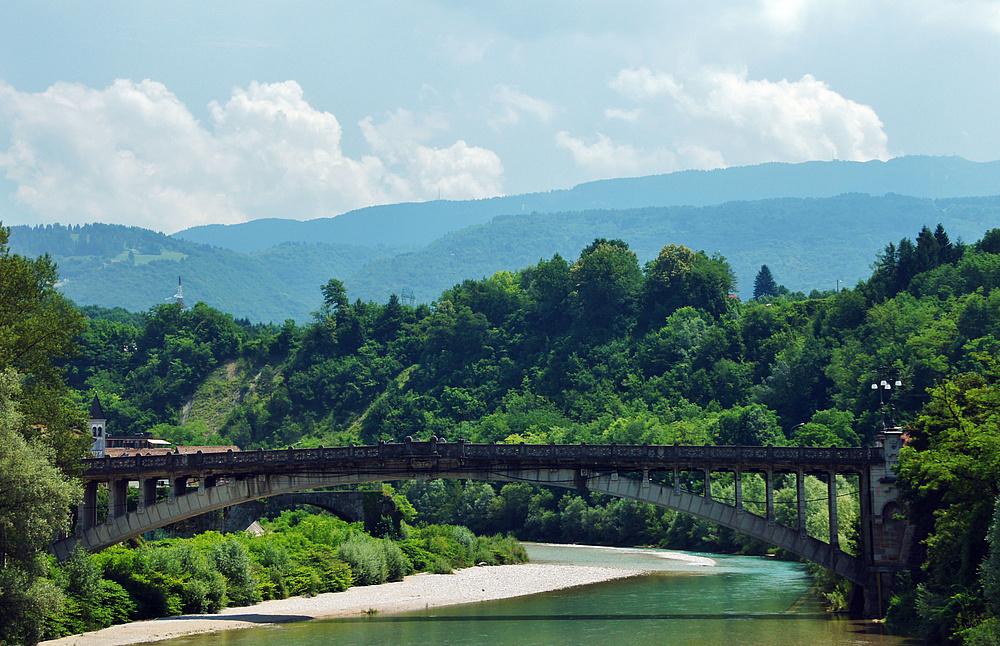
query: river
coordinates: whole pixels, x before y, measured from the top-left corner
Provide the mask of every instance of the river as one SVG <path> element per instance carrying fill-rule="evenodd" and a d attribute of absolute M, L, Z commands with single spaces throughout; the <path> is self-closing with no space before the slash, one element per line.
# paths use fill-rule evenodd
<path fill-rule="evenodd" d="M 717 563 L 713 568 L 665 558 L 656 550 L 629 550 L 526 544 L 533 562 L 620 566 L 653 570 L 649 575 L 513 599 L 403 614 L 316 621 L 248 629 L 160 642 L 165 646 L 324 646 L 330 644 L 349 646 L 415 646 L 483 644 L 504 645 L 597 644 L 703 646 L 840 646 L 863 644 L 909 646 L 917 642 L 884 634 L 881 626 L 823 612 L 817 600 L 808 594 L 810 582 L 801 565 L 764 558 L 701 554 Z"/>

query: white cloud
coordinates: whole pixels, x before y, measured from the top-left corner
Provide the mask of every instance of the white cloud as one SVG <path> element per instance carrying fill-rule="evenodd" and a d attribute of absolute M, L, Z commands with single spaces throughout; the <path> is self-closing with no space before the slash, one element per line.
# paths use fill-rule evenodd
<path fill-rule="evenodd" d="M 638 120 L 641 114 L 641 109 L 626 110 L 618 108 L 609 108 L 605 110 L 605 117 L 608 119 L 616 119 L 632 123 Z"/>
<path fill-rule="evenodd" d="M 556 136 L 556 146 L 570 151 L 576 163 L 584 169 L 591 178 L 601 178 L 654 173 L 664 173 L 676 170 L 676 158 L 671 152 L 664 150 L 646 151 L 628 144 L 618 144 L 602 133 L 597 133 L 597 140 L 589 144 L 582 140 L 572 137 L 567 131 L 559 131 Z"/>
<path fill-rule="evenodd" d="M 610 84 L 613 90 L 643 105 L 644 131 L 649 133 L 652 124 L 667 146 L 689 161 L 682 165 L 697 167 L 713 158 L 721 165 L 750 164 L 776 160 L 794 162 L 812 160 L 864 160 L 888 158 L 887 139 L 882 123 L 873 109 L 845 98 L 809 74 L 798 81 L 751 80 L 746 73 L 708 70 L 680 82 L 668 73 L 639 68 L 622 70 Z"/>
<path fill-rule="evenodd" d="M 498 155 L 484 148 L 471 146 L 461 140 L 447 148 L 434 148 L 423 144 L 435 134 L 447 129 L 447 124 L 440 116 L 426 116 L 419 119 L 409 111 L 400 109 L 386 117 L 385 121 L 377 126 L 371 116 L 359 123 L 365 138 L 375 153 L 381 155 L 395 172 L 394 181 L 398 192 L 433 198 L 454 199 L 470 199 L 496 196 L 502 193 L 503 168 Z"/>
<path fill-rule="evenodd" d="M 939 30 L 943 27 L 956 30 L 1000 34 L 1000 3 L 995 0 L 918 0 L 914 2 L 896 1 L 899 11 L 913 10 L 915 6 L 919 8 L 923 26 L 930 29 Z"/>
<path fill-rule="evenodd" d="M 68 224 L 96 221 L 130 224 L 170 232 L 204 223 L 231 223 L 264 216 L 306 218 L 329 216 L 366 205 L 441 197 L 478 198 L 501 193 L 503 169 L 495 153 L 460 141 L 439 149 L 430 145 L 430 139 L 448 128 L 440 116 L 417 117 L 400 109 L 376 127 L 368 119 L 360 124 L 373 152 L 355 159 L 342 152 L 342 126 L 333 114 L 315 109 L 304 98 L 302 88 L 294 81 L 235 88 L 226 104 L 211 102 L 212 131 L 203 126 L 166 86 L 153 81 L 119 80 L 103 91 L 77 84 L 57 83 L 42 93 L 22 93 L 0 80 L 0 126 L 9 130 L 9 149 L 0 151 L 0 169 L 16 186 L 15 199 L 45 221 Z"/>
<path fill-rule="evenodd" d="M 500 114 L 490 120 L 490 124 L 496 129 L 506 125 L 512 125 L 519 122 L 522 114 L 528 114 L 547 124 L 553 119 L 557 111 L 556 107 L 542 99 L 530 96 L 506 85 L 498 85 L 493 91 L 492 100 L 500 106 Z"/>
<path fill-rule="evenodd" d="M 670 73 L 655 72 L 645 67 L 636 69 L 624 69 L 610 82 L 610 87 L 626 97 L 638 101 L 665 96 L 672 97 L 678 99 L 684 96 L 684 89 L 682 84 L 676 81 Z"/>
<path fill-rule="evenodd" d="M 778 159 L 785 161 L 830 160 L 835 159 L 861 161 L 888 158 L 887 139 L 882 123 L 873 109 L 845 98 L 834 91 L 826 84 L 807 74 L 797 81 L 748 80 L 746 73 L 717 72 L 705 75 L 702 96 L 692 96 L 690 102 L 678 102 L 679 106 L 695 119 L 706 119 L 739 136 L 748 146 L 743 154 L 751 154 L 754 148 L 763 161 Z"/>
<path fill-rule="evenodd" d="M 780 31 L 797 31 L 802 27 L 809 5 L 808 0 L 761 0 L 761 7 L 765 22 Z"/>
<path fill-rule="evenodd" d="M 450 34 L 441 40 L 441 47 L 447 58 L 460 65 L 467 66 L 482 62 L 488 49 L 493 45 L 493 39 L 477 40 L 469 39 L 461 40 Z"/>

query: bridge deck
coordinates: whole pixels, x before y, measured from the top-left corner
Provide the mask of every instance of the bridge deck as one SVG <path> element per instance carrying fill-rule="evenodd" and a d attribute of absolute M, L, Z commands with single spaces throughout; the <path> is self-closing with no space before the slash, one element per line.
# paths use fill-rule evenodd
<path fill-rule="evenodd" d="M 642 445 L 551 445 L 449 443 L 432 440 L 428 442 L 383 443 L 365 446 L 194 454 L 143 455 L 84 459 L 82 478 L 88 482 L 127 478 L 134 480 L 202 473 L 224 476 L 259 475 L 295 472 L 364 469 L 380 469 L 410 471 L 423 467 L 430 471 L 445 469 L 449 471 L 541 467 L 631 471 L 679 469 L 740 470 L 746 472 L 758 471 L 857 472 L 884 460 L 880 447 L 793 447 Z"/>

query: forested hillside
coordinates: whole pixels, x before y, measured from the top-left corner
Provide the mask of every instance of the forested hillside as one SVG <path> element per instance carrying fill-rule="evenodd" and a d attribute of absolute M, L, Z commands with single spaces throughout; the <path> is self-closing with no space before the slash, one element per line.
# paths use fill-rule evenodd
<path fill-rule="evenodd" d="M 182 276 L 185 299 L 191 303 L 203 301 L 222 311 L 255 321 L 283 321 L 289 317 L 304 322 L 317 307 L 316 288 L 332 275 L 350 275 L 369 261 L 397 253 L 399 249 L 321 244 L 282 244 L 251 254 L 243 254 L 184 241 L 140 228 L 117 225 L 92 224 L 67 228 L 59 225 L 11 228 L 11 250 L 28 257 L 49 254 L 58 264 L 62 291 L 77 303 L 144 311 L 155 305 L 170 301 L 176 292 L 178 277 Z"/>
<path fill-rule="evenodd" d="M 730 203 L 708 207 L 667 207 L 512 215 L 450 233 L 422 247 L 401 249 L 375 245 L 377 227 L 372 224 L 370 246 L 287 243 L 249 254 L 195 244 L 140 229 L 109 225 L 14 227 L 11 232 L 11 250 L 32 257 L 48 252 L 59 265 L 62 290 L 77 303 L 142 311 L 166 301 L 175 293 L 178 276 L 183 276 L 185 300 L 189 303 L 202 301 L 217 309 L 254 322 L 309 321 L 320 304 L 317 288 L 333 276 L 344 282 L 349 298 L 385 304 L 391 294 L 413 297 L 416 303 L 431 303 L 445 290 L 466 279 L 480 280 L 502 270 L 513 272 L 557 254 L 571 259 L 595 237 L 623 239 L 644 263 L 655 259 L 666 241 L 726 257 L 737 278 L 733 284 L 742 296 L 751 295 L 754 276 L 762 264 L 768 265 L 779 283 L 806 294 L 856 283 L 869 275 L 871 261 L 887 241 L 910 235 L 926 223 L 942 223 L 953 239 L 976 240 L 984 230 L 1000 226 L 1000 197 L 923 199 L 893 195 L 878 197 L 850 194 L 820 199 L 789 198 Z"/>

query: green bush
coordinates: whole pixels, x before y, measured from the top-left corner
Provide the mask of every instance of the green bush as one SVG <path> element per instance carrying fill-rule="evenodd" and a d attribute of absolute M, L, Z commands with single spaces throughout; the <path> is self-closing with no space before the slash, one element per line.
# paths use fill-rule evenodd
<path fill-rule="evenodd" d="M 434 561 L 437 557 L 419 544 L 416 540 L 410 539 L 396 544 L 407 557 L 415 571 L 429 571 Z"/>
<path fill-rule="evenodd" d="M 347 563 L 351 568 L 356 585 L 372 585 L 384 583 L 388 577 L 388 568 L 385 552 L 380 545 L 381 541 L 364 534 L 352 534 L 339 548 L 337 554 L 339 558 Z"/>
<path fill-rule="evenodd" d="M 387 569 L 387 580 L 392 581 L 398 581 L 403 579 L 403 577 L 413 572 L 413 566 L 407 557 L 396 542 L 389 540 L 382 540 L 382 549 L 384 553 Z"/>
<path fill-rule="evenodd" d="M 463 526 L 455 526 L 452 533 L 454 540 L 467 551 L 471 551 L 477 537 L 467 528 Z"/>
<path fill-rule="evenodd" d="M 212 559 L 217 570 L 226 580 L 226 589 L 228 598 L 233 605 L 242 606 L 248 605 L 261 601 L 262 597 L 257 592 L 258 583 L 248 551 L 245 545 L 237 539 L 231 539 L 215 545 L 212 552 Z"/>
<path fill-rule="evenodd" d="M 453 574 L 453 569 L 449 561 L 443 557 L 436 557 L 430 568 L 430 572 L 436 574 Z"/>
<path fill-rule="evenodd" d="M 313 596 L 322 592 L 323 582 L 319 572 L 314 567 L 306 565 L 295 568 L 287 578 L 288 587 L 289 591 L 292 596 L 301 596 L 299 595 Z"/>

